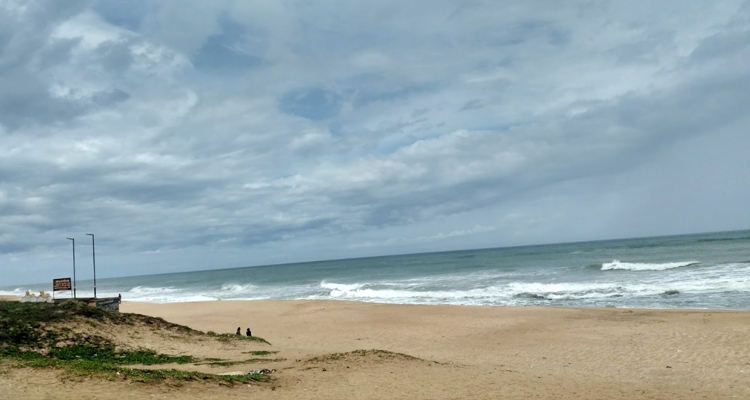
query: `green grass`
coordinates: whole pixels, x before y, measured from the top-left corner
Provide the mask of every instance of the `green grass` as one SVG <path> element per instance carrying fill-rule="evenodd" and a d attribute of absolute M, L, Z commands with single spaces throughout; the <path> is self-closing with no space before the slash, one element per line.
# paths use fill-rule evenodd
<path fill-rule="evenodd" d="M 391 359 L 414 360 L 420 360 L 420 359 L 406 354 L 387 351 L 385 350 L 372 349 L 370 350 L 356 350 L 344 353 L 332 353 L 327 355 L 315 357 L 308 359 L 305 363 L 315 363 L 326 362 L 349 359 L 353 359 L 370 356 L 379 359 Z"/>
<path fill-rule="evenodd" d="M 136 382 L 142 382 L 146 383 L 161 382 L 166 380 L 181 381 L 211 381 L 220 383 L 228 386 L 232 386 L 236 383 L 245 383 L 265 381 L 269 379 L 267 375 L 257 373 L 240 375 L 220 375 L 210 374 L 192 371 L 170 370 L 147 370 L 129 369 L 127 370 L 120 370 L 121 374 L 125 374 L 129 378 Z"/>
<path fill-rule="evenodd" d="M 118 365 L 138 364 L 143 365 L 151 365 L 175 363 L 180 364 L 185 364 L 195 362 L 195 359 L 191 356 L 173 356 L 162 354 L 157 354 L 155 351 L 147 349 L 141 349 L 130 351 L 116 351 L 113 345 L 98 346 L 87 344 L 77 344 L 58 348 L 54 348 L 49 351 L 47 355 L 50 358 L 67 361 L 85 361 L 107 363 Z"/>
<path fill-rule="evenodd" d="M 263 338 L 226 334 L 204 333 L 185 326 L 170 323 L 162 319 L 136 314 L 121 314 L 91 307 L 81 302 L 71 301 L 60 303 L 28 303 L 0 301 L 0 363 L 4 359 L 13 360 L 18 367 L 47 368 L 62 369 L 73 375 L 97 375 L 109 379 L 130 379 L 135 382 L 159 382 L 167 380 L 175 382 L 190 381 L 212 381 L 227 385 L 231 385 L 237 382 L 267 381 L 268 376 L 261 374 L 233 375 L 218 375 L 171 369 L 139 369 L 132 366 L 144 366 L 197 363 L 201 361 L 187 355 L 176 356 L 158 353 L 152 349 L 120 350 L 110 340 L 94 334 L 74 333 L 71 329 L 60 325 L 67 323 L 97 325 L 101 323 L 111 323 L 117 325 L 142 325 L 161 332 L 214 337 L 217 341 L 244 340 L 267 343 Z M 209 362 L 218 365 L 232 365 L 251 361 L 234 362 L 211 358 Z"/>
<path fill-rule="evenodd" d="M 158 329 L 186 334 L 205 334 L 188 327 L 167 322 L 161 318 L 151 317 L 143 315 L 111 312 L 93 307 L 78 301 L 68 301 L 60 303 L 29 303 L 6 301 L 0 301 L 0 356 L 17 353 L 26 349 L 41 349 L 54 347 L 56 343 L 64 339 L 70 339 L 70 330 L 65 328 L 45 329 L 46 326 L 67 322 L 95 324 L 108 322 L 117 325 L 134 325 L 138 323 Z M 71 338 L 76 341 L 85 340 L 82 338 Z"/>
<path fill-rule="evenodd" d="M 271 344 L 264 339 L 259 337 L 253 336 L 248 337 L 243 335 L 222 333 L 217 333 L 210 331 L 205 334 L 213 337 L 217 340 L 221 342 L 228 342 L 237 340 L 244 341 L 251 341 L 269 344 Z"/>
<path fill-rule="evenodd" d="M 83 352 L 87 358 L 61 359 L 46 357 L 34 352 L 22 352 L 17 359 L 19 367 L 46 368 L 54 368 L 61 369 L 74 376 L 99 376 L 107 380 L 124 379 L 129 379 L 134 382 L 153 383 L 168 381 L 178 382 L 189 381 L 203 381 L 216 382 L 230 386 L 237 383 L 259 382 L 269 380 L 267 375 L 257 373 L 241 375 L 218 375 L 199 372 L 170 369 L 143 369 L 124 367 L 119 364 L 131 364 L 126 358 L 117 360 L 102 358 L 101 355 L 93 354 L 88 350 Z M 183 363 L 182 360 L 170 360 L 162 359 L 146 365 L 159 364 L 169 362 Z"/>
<path fill-rule="evenodd" d="M 233 361 L 218 359 L 205 359 L 205 362 L 200 362 L 196 364 L 199 365 L 225 366 L 230 366 L 244 364 L 251 364 L 263 362 L 278 362 L 286 360 L 282 358 L 271 359 L 259 358 L 252 358 L 244 360 Z"/>
<path fill-rule="evenodd" d="M 247 352 L 241 352 L 244 354 L 249 354 L 258 356 L 262 356 L 274 354 L 278 353 L 278 351 L 249 351 Z"/>

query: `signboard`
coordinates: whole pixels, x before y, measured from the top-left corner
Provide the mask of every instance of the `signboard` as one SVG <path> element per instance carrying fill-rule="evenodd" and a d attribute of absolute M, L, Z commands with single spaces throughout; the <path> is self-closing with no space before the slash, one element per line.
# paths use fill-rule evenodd
<path fill-rule="evenodd" d="M 59 279 L 53 279 L 53 291 L 71 290 L 72 286 L 71 285 L 71 278 L 61 278 Z"/>

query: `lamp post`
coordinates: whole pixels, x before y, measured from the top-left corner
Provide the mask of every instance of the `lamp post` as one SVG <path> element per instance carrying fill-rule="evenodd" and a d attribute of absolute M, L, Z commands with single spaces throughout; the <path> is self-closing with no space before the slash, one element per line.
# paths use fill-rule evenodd
<path fill-rule="evenodd" d="M 96 278 L 95 257 L 95 241 L 94 234 L 87 233 L 85 234 L 92 237 L 92 258 L 93 262 L 94 282 L 94 297 L 96 300 Z"/>
<path fill-rule="evenodd" d="M 76 298 L 76 282 L 75 261 L 75 240 L 74 238 L 70 238 L 68 237 L 67 239 L 72 241 L 73 259 L 73 288 L 74 298 Z"/>

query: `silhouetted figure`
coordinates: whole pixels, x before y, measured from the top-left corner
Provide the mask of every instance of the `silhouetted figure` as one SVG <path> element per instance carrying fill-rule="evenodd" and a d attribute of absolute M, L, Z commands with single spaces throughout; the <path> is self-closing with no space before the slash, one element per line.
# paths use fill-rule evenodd
<path fill-rule="evenodd" d="M 246 332 L 246 336 L 249 337 L 251 337 L 252 336 L 250 328 L 247 328 Z"/>
<path fill-rule="evenodd" d="M 241 329 L 242 328 L 238 327 L 236 333 L 237 335 L 241 335 Z"/>

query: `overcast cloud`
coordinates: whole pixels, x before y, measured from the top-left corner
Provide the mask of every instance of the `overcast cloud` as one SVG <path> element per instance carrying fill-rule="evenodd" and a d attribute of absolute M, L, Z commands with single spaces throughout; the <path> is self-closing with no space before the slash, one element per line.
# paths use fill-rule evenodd
<path fill-rule="evenodd" d="M 45 281 L 70 274 L 70 237 L 76 237 L 78 262 L 85 264 L 92 245 L 86 233 L 96 233 L 97 275 L 105 277 L 376 255 L 740 229 L 750 229 L 750 3 L 746 1 L 444 1 L 196 1 L 174 0 L 0 1 L 0 284 Z"/>

